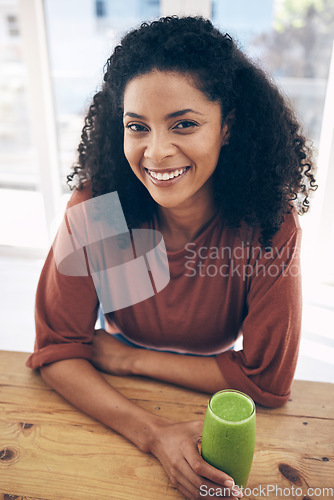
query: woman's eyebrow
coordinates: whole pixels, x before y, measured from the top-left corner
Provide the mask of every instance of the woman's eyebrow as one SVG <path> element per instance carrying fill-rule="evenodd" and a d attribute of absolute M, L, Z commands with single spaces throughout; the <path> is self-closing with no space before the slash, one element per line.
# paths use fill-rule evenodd
<path fill-rule="evenodd" d="M 191 109 L 189 108 L 185 109 L 183 109 L 169 114 L 165 117 L 168 119 L 169 118 L 174 118 L 190 112 L 193 113 L 202 115 L 203 114 L 199 112 Z"/>
<path fill-rule="evenodd" d="M 137 114 L 133 112 L 126 112 L 123 116 L 124 119 L 127 116 L 131 117 L 131 118 L 146 119 L 144 116 Z"/>
<path fill-rule="evenodd" d="M 193 113 L 201 115 L 203 114 L 199 112 L 191 109 L 192 108 L 186 108 L 188 109 L 184 109 L 173 112 L 167 115 L 166 115 L 165 119 L 173 118 L 184 115 L 184 114 L 189 113 Z M 148 119 L 144 116 L 130 111 L 125 113 L 123 117 L 124 117 L 128 116 L 132 118 L 143 119 L 143 120 Z"/>

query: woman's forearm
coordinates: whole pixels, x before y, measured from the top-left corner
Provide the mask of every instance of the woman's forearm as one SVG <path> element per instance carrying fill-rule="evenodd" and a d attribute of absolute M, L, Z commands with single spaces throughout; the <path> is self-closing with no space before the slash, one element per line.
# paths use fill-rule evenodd
<path fill-rule="evenodd" d="M 140 375 L 204 392 L 213 393 L 229 387 L 217 364 L 216 357 L 195 356 L 169 353 L 145 349 L 134 348 L 126 345 L 116 339 L 111 335 L 101 329 L 96 330 L 93 341 L 93 355 L 92 362 L 100 370 L 117 375 Z"/>
<path fill-rule="evenodd" d="M 150 451 L 152 438 L 154 434 L 154 428 L 159 424 L 171 421 L 156 416 L 134 404 L 110 385 L 92 365 L 89 361 L 82 359 L 67 359 L 50 364 L 41 368 L 41 375 L 45 382 L 59 393 L 72 404 L 87 414 L 118 432 L 135 444 L 144 452 Z"/>
<path fill-rule="evenodd" d="M 215 357 L 191 356 L 160 352 L 142 349 L 137 349 L 135 359 L 131 369 L 132 374 L 147 376 L 156 379 L 196 390 L 213 394 L 218 391 L 229 387 L 224 377 L 219 368 Z"/>

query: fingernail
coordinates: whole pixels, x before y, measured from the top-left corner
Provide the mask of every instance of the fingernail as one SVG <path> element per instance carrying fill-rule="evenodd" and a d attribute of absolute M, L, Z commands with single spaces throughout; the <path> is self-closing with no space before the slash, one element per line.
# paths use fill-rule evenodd
<path fill-rule="evenodd" d="M 235 483 L 234 482 L 233 480 L 226 480 L 224 483 L 224 485 L 228 487 L 229 488 L 233 488 Z"/>

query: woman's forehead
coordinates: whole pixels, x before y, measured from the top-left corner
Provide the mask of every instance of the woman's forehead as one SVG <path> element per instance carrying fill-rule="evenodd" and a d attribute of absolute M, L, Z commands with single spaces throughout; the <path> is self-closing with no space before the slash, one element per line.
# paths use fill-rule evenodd
<path fill-rule="evenodd" d="M 191 108 L 195 105 L 196 107 L 213 106 L 218 104 L 209 100 L 205 94 L 196 86 L 194 78 L 187 73 L 155 70 L 149 73 L 135 77 L 129 82 L 125 88 L 124 97 L 124 112 L 129 111 L 127 107 L 139 107 L 154 103 L 162 105 L 164 107 L 173 106 L 179 109 L 184 109 Z"/>

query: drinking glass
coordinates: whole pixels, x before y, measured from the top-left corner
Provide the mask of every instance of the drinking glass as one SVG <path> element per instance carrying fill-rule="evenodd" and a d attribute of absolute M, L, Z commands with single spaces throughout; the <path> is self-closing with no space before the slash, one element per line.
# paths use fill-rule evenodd
<path fill-rule="evenodd" d="M 255 405 L 252 399 L 247 395 L 239 391 L 227 389 L 217 392 L 210 399 L 207 409 L 204 422 L 201 447 L 201 453 L 203 458 L 213 466 L 223 471 L 229 475 L 234 479 L 236 485 L 240 487 L 245 487 L 249 476 L 253 458 L 255 445 L 256 425 L 256 418 Z"/>

